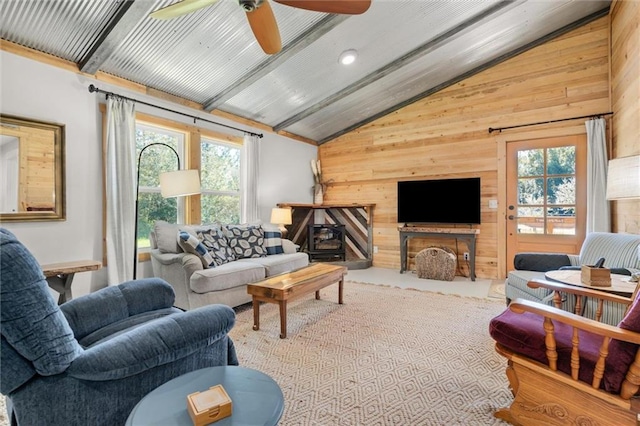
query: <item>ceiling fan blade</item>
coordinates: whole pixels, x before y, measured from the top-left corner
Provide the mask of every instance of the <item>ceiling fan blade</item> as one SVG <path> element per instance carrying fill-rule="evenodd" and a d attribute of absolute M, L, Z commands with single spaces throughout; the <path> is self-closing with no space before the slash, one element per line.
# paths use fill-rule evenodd
<path fill-rule="evenodd" d="M 264 0 L 260 6 L 254 10 L 246 13 L 248 21 L 256 39 L 265 53 L 270 54 L 278 53 L 282 47 L 280 34 L 274 14 L 270 4 L 268 0 Z"/>
<path fill-rule="evenodd" d="M 339 14 L 361 14 L 367 11 L 371 4 L 371 0 L 273 0 L 278 3 L 297 8 L 319 12 Z"/>
<path fill-rule="evenodd" d="M 183 0 L 152 12 L 149 16 L 156 19 L 169 19 L 184 15 L 208 6 L 219 0 Z"/>

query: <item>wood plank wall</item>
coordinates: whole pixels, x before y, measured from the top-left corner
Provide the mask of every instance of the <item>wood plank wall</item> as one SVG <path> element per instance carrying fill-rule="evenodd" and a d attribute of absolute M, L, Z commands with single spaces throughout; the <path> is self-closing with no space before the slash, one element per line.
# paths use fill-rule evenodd
<path fill-rule="evenodd" d="M 332 181 L 325 195 L 325 203 L 376 204 L 373 228 L 373 244 L 379 248 L 373 259 L 373 266 L 400 269 L 398 224 L 396 214 L 396 181 L 401 180 L 479 176 L 482 180 L 482 221 L 477 247 L 476 275 L 481 278 L 503 278 L 506 272 L 504 238 L 504 146 L 500 135 L 488 133 L 488 127 L 500 127 L 600 113 L 609 111 L 609 15 L 524 53 L 358 129 L 320 146 L 319 155 L 326 178 Z M 512 140 L 532 137 L 534 133 L 539 135 L 584 132 L 584 120 L 547 125 L 508 131 Z M 416 240 L 411 241 L 409 249 L 410 260 L 420 249 L 434 244 L 447 246 L 460 253 L 467 251 L 464 245 L 452 246 L 450 241 Z M 425 208 L 436 208 L 452 194 L 443 194 L 441 198 L 424 200 Z M 457 275 L 468 275 L 468 266 L 459 258 L 460 270 Z M 500 204 L 499 209 L 488 209 L 489 199 L 497 199 Z"/>
<path fill-rule="evenodd" d="M 640 155 L 640 2 L 634 1 L 615 1 L 611 13 L 611 87 L 612 107 L 615 112 L 612 123 L 613 131 L 613 158 Z M 612 231 L 617 232 L 640 234 L 640 200 L 612 201 Z"/>

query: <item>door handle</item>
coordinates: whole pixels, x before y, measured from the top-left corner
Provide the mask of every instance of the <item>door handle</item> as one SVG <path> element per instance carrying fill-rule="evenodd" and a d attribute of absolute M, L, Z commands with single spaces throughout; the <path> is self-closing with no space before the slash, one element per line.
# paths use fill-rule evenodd
<path fill-rule="evenodd" d="M 513 215 L 509 215 L 508 218 L 509 220 L 513 220 L 518 218 L 517 217 Z"/>

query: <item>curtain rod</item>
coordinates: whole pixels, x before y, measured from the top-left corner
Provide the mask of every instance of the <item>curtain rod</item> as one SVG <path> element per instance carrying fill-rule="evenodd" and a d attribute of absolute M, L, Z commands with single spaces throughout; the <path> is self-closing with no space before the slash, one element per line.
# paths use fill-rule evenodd
<path fill-rule="evenodd" d="M 216 125 L 221 126 L 248 134 L 252 136 L 256 136 L 262 138 L 264 134 L 260 134 L 245 130 L 239 128 L 224 124 L 209 120 L 185 113 L 149 103 L 135 99 L 120 95 L 115 93 L 102 90 L 98 88 L 91 84 L 88 88 L 89 92 L 91 93 L 95 92 L 104 94 L 108 96 L 113 96 L 118 97 L 139 103 L 145 105 L 159 109 L 191 118 L 194 120 L 194 124 L 198 120 L 210 123 Z"/>
<path fill-rule="evenodd" d="M 516 128 L 539 125 L 565 121 L 580 119 L 589 118 L 597 118 L 599 117 L 613 114 L 613 112 L 608 112 L 604 113 L 587 115 L 569 118 L 552 120 L 532 123 L 511 126 L 495 128 L 489 128 L 488 131 L 490 133 L 497 131 L 501 132 L 503 130 Z"/>

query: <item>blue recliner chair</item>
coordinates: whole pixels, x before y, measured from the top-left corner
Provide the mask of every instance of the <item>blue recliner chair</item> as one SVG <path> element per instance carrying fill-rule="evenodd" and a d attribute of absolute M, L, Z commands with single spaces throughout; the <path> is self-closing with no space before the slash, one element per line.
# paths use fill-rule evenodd
<path fill-rule="evenodd" d="M 238 364 L 233 343 L 228 334 L 235 322 L 235 312 L 225 305 L 213 305 L 186 312 L 173 308 L 174 294 L 171 286 L 163 280 L 155 278 L 137 280 L 106 288 L 58 306 L 51 295 L 39 264 L 26 248 L 7 230 L 0 227 L 0 313 L 1 317 L 0 364 L 0 391 L 6 396 L 8 414 L 13 425 L 110 425 L 124 425 L 131 410 L 147 393 L 173 378 L 197 369 L 213 366 Z"/>

